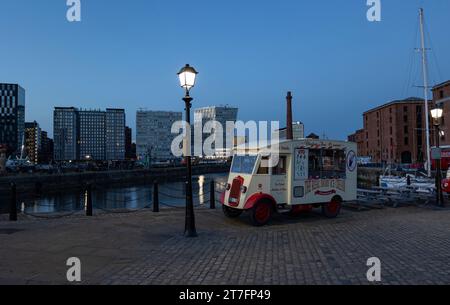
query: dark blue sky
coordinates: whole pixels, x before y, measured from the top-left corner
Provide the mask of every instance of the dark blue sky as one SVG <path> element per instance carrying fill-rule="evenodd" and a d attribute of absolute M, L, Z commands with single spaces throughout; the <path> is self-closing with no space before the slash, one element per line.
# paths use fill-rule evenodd
<path fill-rule="evenodd" d="M 418 8 L 423 5 L 434 49 L 430 57 L 430 84 L 450 79 L 450 41 L 449 36 L 450 0 L 382 0 L 382 23 L 368 23 L 366 0 L 271 0 L 193 0 L 189 1 L 117 0 L 82 0 L 82 23 L 66 22 L 66 0 L 0 0 L 1 48 L 0 82 L 20 83 L 27 91 L 26 121 L 36 120 L 52 134 L 52 111 L 54 106 L 72 106 L 92 108 L 125 107 L 127 114 L 127 123 L 135 130 L 135 113 L 138 108 L 182 111 L 182 90 L 178 86 L 176 72 L 188 62 L 200 72 L 197 86 L 193 91 L 194 107 L 223 104 L 239 106 L 241 120 L 280 120 L 284 124 L 286 91 L 292 90 L 294 95 L 294 118 L 305 123 L 306 131 L 341 139 L 362 126 L 362 112 L 389 100 L 424 94 L 410 85 L 421 84 L 419 76 L 420 55 L 414 55 L 415 37 L 418 25 Z"/>

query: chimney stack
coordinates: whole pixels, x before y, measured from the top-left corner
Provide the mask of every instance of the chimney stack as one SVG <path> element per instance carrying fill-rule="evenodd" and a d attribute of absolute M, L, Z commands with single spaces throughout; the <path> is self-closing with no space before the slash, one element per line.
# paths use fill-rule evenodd
<path fill-rule="evenodd" d="M 287 120 L 286 139 L 289 140 L 293 140 L 293 127 L 292 108 L 292 95 L 290 91 L 287 94 Z"/>

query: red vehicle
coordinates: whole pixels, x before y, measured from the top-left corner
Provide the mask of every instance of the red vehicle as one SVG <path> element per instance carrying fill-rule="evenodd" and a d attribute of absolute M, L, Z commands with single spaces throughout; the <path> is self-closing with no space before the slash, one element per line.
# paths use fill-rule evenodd
<path fill-rule="evenodd" d="M 440 147 L 441 151 L 441 170 L 447 171 L 449 169 L 450 165 L 450 146 L 442 146 Z M 432 168 L 435 169 L 436 169 L 436 164 L 435 160 L 432 160 Z"/>
<path fill-rule="evenodd" d="M 447 171 L 447 173 L 446 180 L 445 178 L 442 182 L 442 188 L 443 192 L 445 192 L 449 194 L 450 194 L 450 171 Z"/>

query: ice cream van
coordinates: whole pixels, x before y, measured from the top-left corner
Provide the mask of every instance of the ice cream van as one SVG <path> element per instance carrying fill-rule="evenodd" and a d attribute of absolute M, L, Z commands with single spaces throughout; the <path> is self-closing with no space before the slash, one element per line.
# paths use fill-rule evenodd
<path fill-rule="evenodd" d="M 260 148 L 247 145 L 235 149 L 234 156 L 225 191 L 222 195 L 221 201 L 224 214 L 230 218 L 237 218 L 244 212 L 248 213 L 251 223 L 256 226 L 264 226 L 270 221 L 273 213 L 283 210 L 289 210 L 295 213 L 310 211 L 314 208 L 321 208 L 324 216 L 331 218 L 338 217 L 343 202 L 357 200 L 357 144 L 349 142 L 314 139 L 284 140 L 275 145 Z"/>

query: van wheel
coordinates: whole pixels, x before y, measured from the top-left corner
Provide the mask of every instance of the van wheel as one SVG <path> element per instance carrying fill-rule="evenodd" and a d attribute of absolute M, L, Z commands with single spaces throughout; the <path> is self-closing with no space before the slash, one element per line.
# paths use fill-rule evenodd
<path fill-rule="evenodd" d="M 223 212 L 226 217 L 231 218 L 235 218 L 239 217 L 242 213 L 244 211 L 240 210 L 231 208 L 225 205 L 222 205 Z"/>
<path fill-rule="evenodd" d="M 342 205 L 342 199 L 339 197 L 337 196 L 333 198 L 329 203 L 323 204 L 322 208 L 322 212 L 325 217 L 330 218 L 335 218 L 339 215 Z"/>
<path fill-rule="evenodd" d="M 259 201 L 261 202 L 257 202 L 251 210 L 249 210 L 250 214 L 250 220 L 252 224 L 253 225 L 258 227 L 266 225 L 270 220 L 272 216 L 273 208 L 270 202 L 266 201 Z"/>

